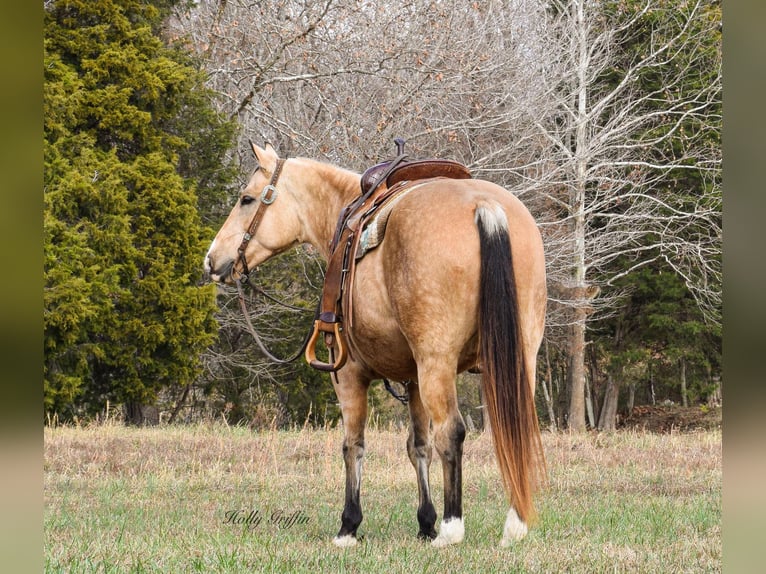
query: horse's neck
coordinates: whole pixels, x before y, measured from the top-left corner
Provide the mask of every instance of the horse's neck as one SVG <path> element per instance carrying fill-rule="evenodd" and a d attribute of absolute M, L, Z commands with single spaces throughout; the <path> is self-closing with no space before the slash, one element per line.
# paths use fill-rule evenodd
<path fill-rule="evenodd" d="M 301 172 L 303 197 L 299 199 L 302 209 L 302 222 L 306 235 L 305 240 L 314 246 L 327 261 L 329 254 L 329 246 L 334 234 L 338 219 L 342 209 L 360 194 L 360 175 L 332 165 L 301 159 L 302 162 L 306 162 L 305 169 Z"/>

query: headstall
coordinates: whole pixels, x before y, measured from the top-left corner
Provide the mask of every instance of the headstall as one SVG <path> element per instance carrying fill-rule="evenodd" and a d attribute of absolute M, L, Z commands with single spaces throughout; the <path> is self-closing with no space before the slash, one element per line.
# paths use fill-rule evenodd
<path fill-rule="evenodd" d="M 241 243 L 238 249 L 238 261 L 242 264 L 242 269 L 239 282 L 248 283 L 250 270 L 249 270 L 245 253 L 250 240 L 253 238 L 267 208 L 274 202 L 278 194 L 276 185 L 286 159 L 277 159 L 275 168 L 269 183 L 262 190 L 258 207 L 244 235 Z"/>

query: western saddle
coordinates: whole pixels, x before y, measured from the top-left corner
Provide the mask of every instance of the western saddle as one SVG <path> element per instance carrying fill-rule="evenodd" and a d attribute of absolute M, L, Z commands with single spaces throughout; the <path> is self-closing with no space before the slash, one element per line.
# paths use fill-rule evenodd
<path fill-rule="evenodd" d="M 362 176 L 360 195 L 344 208 L 340 214 L 333 239 L 330 245 L 330 256 L 326 270 L 323 291 L 319 309 L 305 353 L 307 362 L 316 369 L 333 373 L 344 365 L 349 355 L 347 333 L 352 327 L 352 288 L 357 261 L 382 242 L 388 217 L 398 201 L 416 185 L 426 180 L 440 178 L 467 179 L 473 177 L 464 165 L 454 161 L 437 159 L 409 161 L 404 153 L 404 140 L 396 138 L 397 157 L 367 169 Z M 316 347 L 321 333 L 329 354 L 329 363 L 317 359 Z"/>

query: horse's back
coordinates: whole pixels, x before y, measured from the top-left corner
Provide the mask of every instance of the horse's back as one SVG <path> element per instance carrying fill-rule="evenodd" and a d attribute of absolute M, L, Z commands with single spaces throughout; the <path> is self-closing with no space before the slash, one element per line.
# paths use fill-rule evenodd
<path fill-rule="evenodd" d="M 454 357 L 458 371 L 476 363 L 478 302 L 480 273 L 479 238 L 474 216 L 478 205 L 485 204 L 502 206 L 508 221 L 521 313 L 529 315 L 525 322 L 536 322 L 535 316 L 545 304 L 545 272 L 541 238 L 533 218 L 524 205 L 507 190 L 487 181 L 439 179 L 415 185 L 408 194 L 400 199 L 389 218 L 384 239 L 380 246 L 359 262 L 354 293 L 354 337 L 364 349 L 377 341 L 376 352 L 364 359 L 378 366 L 398 364 L 411 376 L 419 355 Z M 404 373 L 390 372 L 389 376 L 396 378 Z"/>
<path fill-rule="evenodd" d="M 433 251 L 433 256 L 437 256 L 450 246 L 452 251 L 445 254 L 448 258 L 463 257 L 474 260 L 478 258 L 478 236 L 475 223 L 475 211 L 479 204 L 496 203 L 502 206 L 507 216 L 514 258 L 522 262 L 528 259 L 542 262 L 542 240 L 534 219 L 526 207 L 517 197 L 498 185 L 482 180 L 436 179 L 417 186 L 400 201 L 389 222 L 394 234 L 398 234 L 401 241 L 399 248 L 409 250 L 413 245 L 418 253 Z M 470 242 L 472 249 L 460 248 Z"/>

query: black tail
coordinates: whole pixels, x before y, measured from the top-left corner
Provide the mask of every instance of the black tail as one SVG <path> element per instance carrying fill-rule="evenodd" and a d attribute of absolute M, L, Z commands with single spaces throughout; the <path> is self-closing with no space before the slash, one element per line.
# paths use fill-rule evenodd
<path fill-rule="evenodd" d="M 481 266 L 479 327 L 480 352 L 483 374 L 483 390 L 497 458 L 506 492 L 512 505 L 521 519 L 528 523 L 536 517 L 532 498 L 538 482 L 544 472 L 545 465 L 533 393 L 525 366 L 521 319 L 519 309 L 507 219 L 499 204 L 480 204 L 476 210 L 476 221 L 479 233 Z"/>

